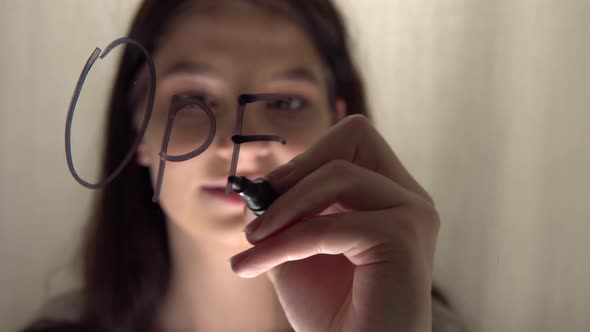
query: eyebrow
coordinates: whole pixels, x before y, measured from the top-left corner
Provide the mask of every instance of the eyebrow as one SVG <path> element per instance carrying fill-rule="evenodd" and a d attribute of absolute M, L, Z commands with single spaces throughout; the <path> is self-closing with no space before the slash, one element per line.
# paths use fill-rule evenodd
<path fill-rule="evenodd" d="M 156 81 L 176 75 L 189 73 L 190 74 L 209 76 L 213 78 L 221 78 L 221 73 L 210 67 L 199 63 L 189 62 L 178 62 L 164 70 L 163 74 L 160 76 L 156 74 Z M 132 89 L 131 99 L 134 104 L 139 98 L 147 93 L 148 86 L 148 82 L 146 79 L 140 80 L 139 85 L 135 79 L 134 84 L 137 84 L 135 88 Z M 139 75 L 145 76 L 146 72 L 143 72 Z"/>
<path fill-rule="evenodd" d="M 190 62 L 178 62 L 167 68 L 160 77 L 160 79 L 165 79 L 171 76 L 188 73 L 191 74 L 207 76 L 218 79 L 222 77 L 222 74 L 218 71 L 210 67 L 200 63 Z M 302 67 L 295 67 L 282 72 L 281 72 L 273 76 L 271 80 L 275 81 L 286 80 L 295 80 L 304 81 L 315 85 L 319 85 L 319 79 L 308 68 Z M 131 94 L 134 101 L 140 96 L 144 95 L 147 91 L 148 85 L 146 81 L 143 81 L 135 90 L 136 92 Z"/>
<path fill-rule="evenodd" d="M 187 73 L 192 74 L 208 76 L 215 78 L 221 78 L 222 74 L 218 71 L 208 66 L 199 63 L 183 62 L 179 62 L 165 70 L 161 77 L 163 79 L 176 74 L 183 74 Z M 313 73 L 308 69 L 304 67 L 295 67 L 282 72 L 272 77 L 272 80 L 300 80 L 315 84 L 319 84 L 319 81 Z"/>
<path fill-rule="evenodd" d="M 319 85 L 319 79 L 308 69 L 304 67 L 296 67 L 280 73 L 274 76 L 273 76 L 272 80 L 299 80 L 306 81 L 315 85 Z"/>
<path fill-rule="evenodd" d="M 221 78 L 222 76 L 220 72 L 208 66 L 199 63 L 187 62 L 179 62 L 174 64 L 165 70 L 160 78 L 166 78 L 178 74 L 185 74 L 185 73 L 209 76 L 216 78 Z"/>

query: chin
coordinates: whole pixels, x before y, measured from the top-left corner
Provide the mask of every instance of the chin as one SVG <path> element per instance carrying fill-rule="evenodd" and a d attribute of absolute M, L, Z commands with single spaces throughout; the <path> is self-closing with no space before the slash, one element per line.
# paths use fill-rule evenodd
<path fill-rule="evenodd" d="M 240 228 L 237 232 L 220 237 L 219 242 L 220 244 L 229 248 L 237 248 L 235 249 L 247 248 L 251 246 L 247 240 L 243 232 L 242 232 Z"/>

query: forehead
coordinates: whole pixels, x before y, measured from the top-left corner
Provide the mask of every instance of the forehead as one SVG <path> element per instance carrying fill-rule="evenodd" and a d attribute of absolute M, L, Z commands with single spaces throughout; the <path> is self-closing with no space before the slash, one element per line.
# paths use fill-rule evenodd
<path fill-rule="evenodd" d="M 203 64 L 221 72 L 227 79 L 260 78 L 288 68 L 304 68 L 310 72 L 324 85 L 325 71 L 320 57 L 311 40 L 300 26 L 284 16 L 272 11 L 252 6 L 239 6 L 226 5 L 203 8 L 190 9 L 178 16 L 163 36 L 154 58 L 159 71 L 178 63 L 192 63 Z"/>

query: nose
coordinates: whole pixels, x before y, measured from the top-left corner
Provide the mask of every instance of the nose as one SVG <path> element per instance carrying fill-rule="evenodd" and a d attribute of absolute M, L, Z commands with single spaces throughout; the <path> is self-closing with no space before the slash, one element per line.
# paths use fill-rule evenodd
<path fill-rule="evenodd" d="M 248 109 L 244 112 L 241 129 L 240 127 L 238 121 L 237 102 L 228 109 L 221 110 L 214 112 L 216 119 L 216 132 L 212 147 L 217 155 L 222 158 L 230 161 L 233 155 L 234 143 L 231 139 L 232 136 L 240 133 L 240 128 L 242 135 L 265 134 L 264 131 L 258 123 L 255 112 L 248 113 Z M 277 143 L 262 141 L 257 141 L 239 144 L 239 168 L 256 170 L 261 159 L 270 155 L 270 144 L 277 144 Z"/>

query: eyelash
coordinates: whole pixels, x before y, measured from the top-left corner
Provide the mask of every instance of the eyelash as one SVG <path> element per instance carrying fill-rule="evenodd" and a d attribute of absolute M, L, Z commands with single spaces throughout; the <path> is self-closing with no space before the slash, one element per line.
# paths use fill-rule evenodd
<path fill-rule="evenodd" d="M 217 106 L 217 102 L 211 97 L 205 94 L 200 92 L 191 91 L 188 91 L 184 92 L 175 94 L 179 97 L 184 98 L 190 97 L 192 98 L 196 98 L 200 100 L 204 103 L 210 108 L 213 108 Z"/>
<path fill-rule="evenodd" d="M 296 96 L 292 96 L 294 97 L 289 100 L 291 101 L 282 101 L 280 100 L 267 102 L 266 105 L 267 108 L 274 108 L 279 110 L 280 111 L 288 111 L 293 112 L 302 110 L 309 106 L 309 102 L 304 98 Z M 286 110 L 282 106 L 292 107 L 293 104 L 295 104 L 295 108 L 290 108 Z"/>
<path fill-rule="evenodd" d="M 289 101 L 285 101 L 279 100 L 266 102 L 265 105 L 267 109 L 272 109 L 283 112 L 291 112 L 300 111 L 308 107 L 310 103 L 307 99 L 299 96 L 293 96 Z M 218 104 L 215 99 L 205 93 L 193 91 L 185 91 L 187 92 L 177 93 L 176 95 L 183 98 L 186 97 L 192 97 L 200 99 L 204 103 L 211 109 L 215 108 Z M 285 109 L 285 106 L 290 108 Z"/>

